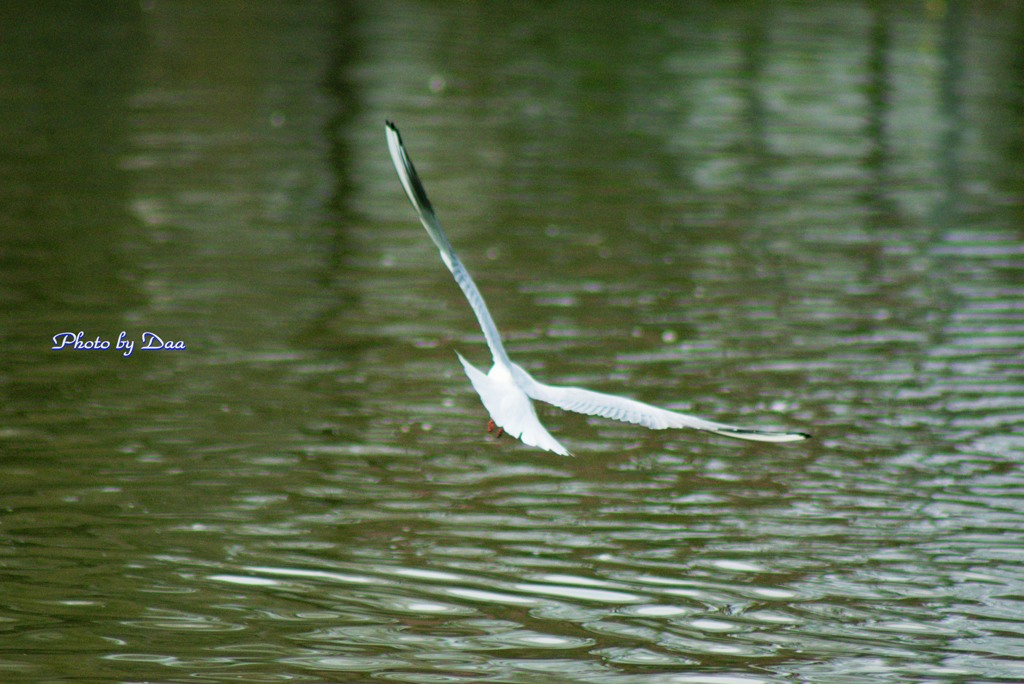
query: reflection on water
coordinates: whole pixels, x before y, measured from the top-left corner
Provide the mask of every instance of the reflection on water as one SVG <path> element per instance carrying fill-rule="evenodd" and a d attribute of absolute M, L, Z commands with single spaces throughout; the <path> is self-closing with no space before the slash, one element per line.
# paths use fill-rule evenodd
<path fill-rule="evenodd" d="M 575 6 L 435 8 L 419 3 L 247 7 L 145 3 L 135 6 L 3 8 L 0 80 L 3 216 L 0 325 L 0 570 L 4 578 L 0 679 L 202 680 L 723 682 L 964 680 L 1022 680 L 1021 474 L 1024 323 L 1020 15 L 1014 8 L 778 3 L 748 7 Z M 564 460 L 484 435 L 485 415 L 451 351 L 483 363 L 487 355 L 471 314 L 405 202 L 384 149 L 384 118 L 400 122 L 454 243 L 478 281 L 517 359 L 542 379 L 620 393 L 729 422 L 814 431 L 816 441 L 789 449 L 744 445 L 695 434 L 654 432 L 543 409 L 542 420 L 580 456 Z M 50 338 L 67 329 L 110 339 L 149 331 L 188 343 L 183 352 L 50 351 Z"/>

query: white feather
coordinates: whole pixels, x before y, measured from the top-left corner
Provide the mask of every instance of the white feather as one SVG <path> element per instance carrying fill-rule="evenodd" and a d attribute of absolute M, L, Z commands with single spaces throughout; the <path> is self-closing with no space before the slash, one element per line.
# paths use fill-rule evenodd
<path fill-rule="evenodd" d="M 512 375 L 502 366 L 497 364 L 486 375 L 469 363 L 461 354 L 457 354 L 473 386 L 496 425 L 500 426 L 506 433 L 521 440 L 525 444 L 538 447 L 562 455 L 569 455 L 569 451 L 553 437 L 539 421 L 530 398 L 514 380 Z"/>

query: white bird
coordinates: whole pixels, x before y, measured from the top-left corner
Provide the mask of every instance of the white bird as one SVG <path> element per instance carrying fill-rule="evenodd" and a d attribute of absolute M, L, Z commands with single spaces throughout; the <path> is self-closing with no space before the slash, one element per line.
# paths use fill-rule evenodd
<path fill-rule="evenodd" d="M 552 436 L 539 421 L 531 400 L 538 400 L 566 410 L 637 424 L 653 429 L 692 428 L 738 439 L 763 442 L 789 442 L 807 439 L 811 436 L 806 433 L 759 430 L 731 426 L 660 408 L 631 399 L 578 388 L 546 385 L 537 381 L 525 370 L 511 361 L 502 343 L 498 330 L 478 289 L 454 251 L 441 226 L 395 125 L 386 121 L 386 136 L 391 157 L 401 182 L 424 227 L 439 250 L 441 258 L 462 290 L 478 320 L 493 359 L 492 368 L 485 374 L 456 352 L 473 386 L 491 417 L 487 432 L 497 429 L 497 434 L 508 433 L 526 444 L 562 455 L 569 455 L 569 451 Z"/>

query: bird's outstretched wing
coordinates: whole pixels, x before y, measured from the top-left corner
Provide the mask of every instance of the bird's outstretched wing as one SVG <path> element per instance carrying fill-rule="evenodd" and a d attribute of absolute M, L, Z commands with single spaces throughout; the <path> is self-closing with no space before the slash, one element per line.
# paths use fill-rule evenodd
<path fill-rule="evenodd" d="M 477 318 L 495 363 L 503 363 L 508 366 L 510 361 L 501 341 L 499 333 L 483 298 L 474 282 L 454 251 L 435 214 L 424 187 L 404 146 L 397 128 L 391 121 L 386 121 L 386 133 L 389 150 L 394 166 L 409 199 L 417 213 L 423 225 L 440 252 L 441 258 L 462 290 Z"/>
<path fill-rule="evenodd" d="M 693 416 L 653 406 L 636 400 L 575 387 L 552 386 L 538 382 L 517 367 L 522 374 L 516 374 L 522 388 L 530 398 L 554 405 L 565 410 L 641 425 L 652 429 L 691 428 L 742 440 L 779 443 L 804 440 L 811 436 L 805 433 L 773 431 L 743 428 L 706 420 Z"/>

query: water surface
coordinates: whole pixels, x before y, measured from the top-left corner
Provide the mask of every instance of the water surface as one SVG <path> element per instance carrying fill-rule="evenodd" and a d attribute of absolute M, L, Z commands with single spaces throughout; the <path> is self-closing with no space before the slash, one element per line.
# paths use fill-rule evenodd
<path fill-rule="evenodd" d="M 462 681 L 531 682 L 1020 681 L 1024 676 L 1024 481 L 1018 464 L 1024 445 L 1024 293 L 1021 14 L 1015 5 L 809 3 L 540 5 L 322 2 L 262 7 L 145 2 L 135 6 L 56 4 L 2 10 L 0 158 L 0 469 L 0 677 L 6 681 Z M 685 432 L 654 432 L 541 408 L 542 421 L 577 456 L 563 459 L 485 435 L 486 417 L 453 352 L 485 366 L 488 356 L 473 317 L 403 196 L 384 147 L 383 119 L 397 120 L 453 242 L 486 296 L 514 358 L 543 380 L 620 393 L 726 422 L 814 432 L 814 442 L 771 448 Z M 104 350 L 52 350 L 54 334 L 76 332 L 112 343 Z M 186 344 L 184 350 L 141 350 L 143 332 Z M 130 356 L 114 348 L 120 332 L 137 343 Z"/>

